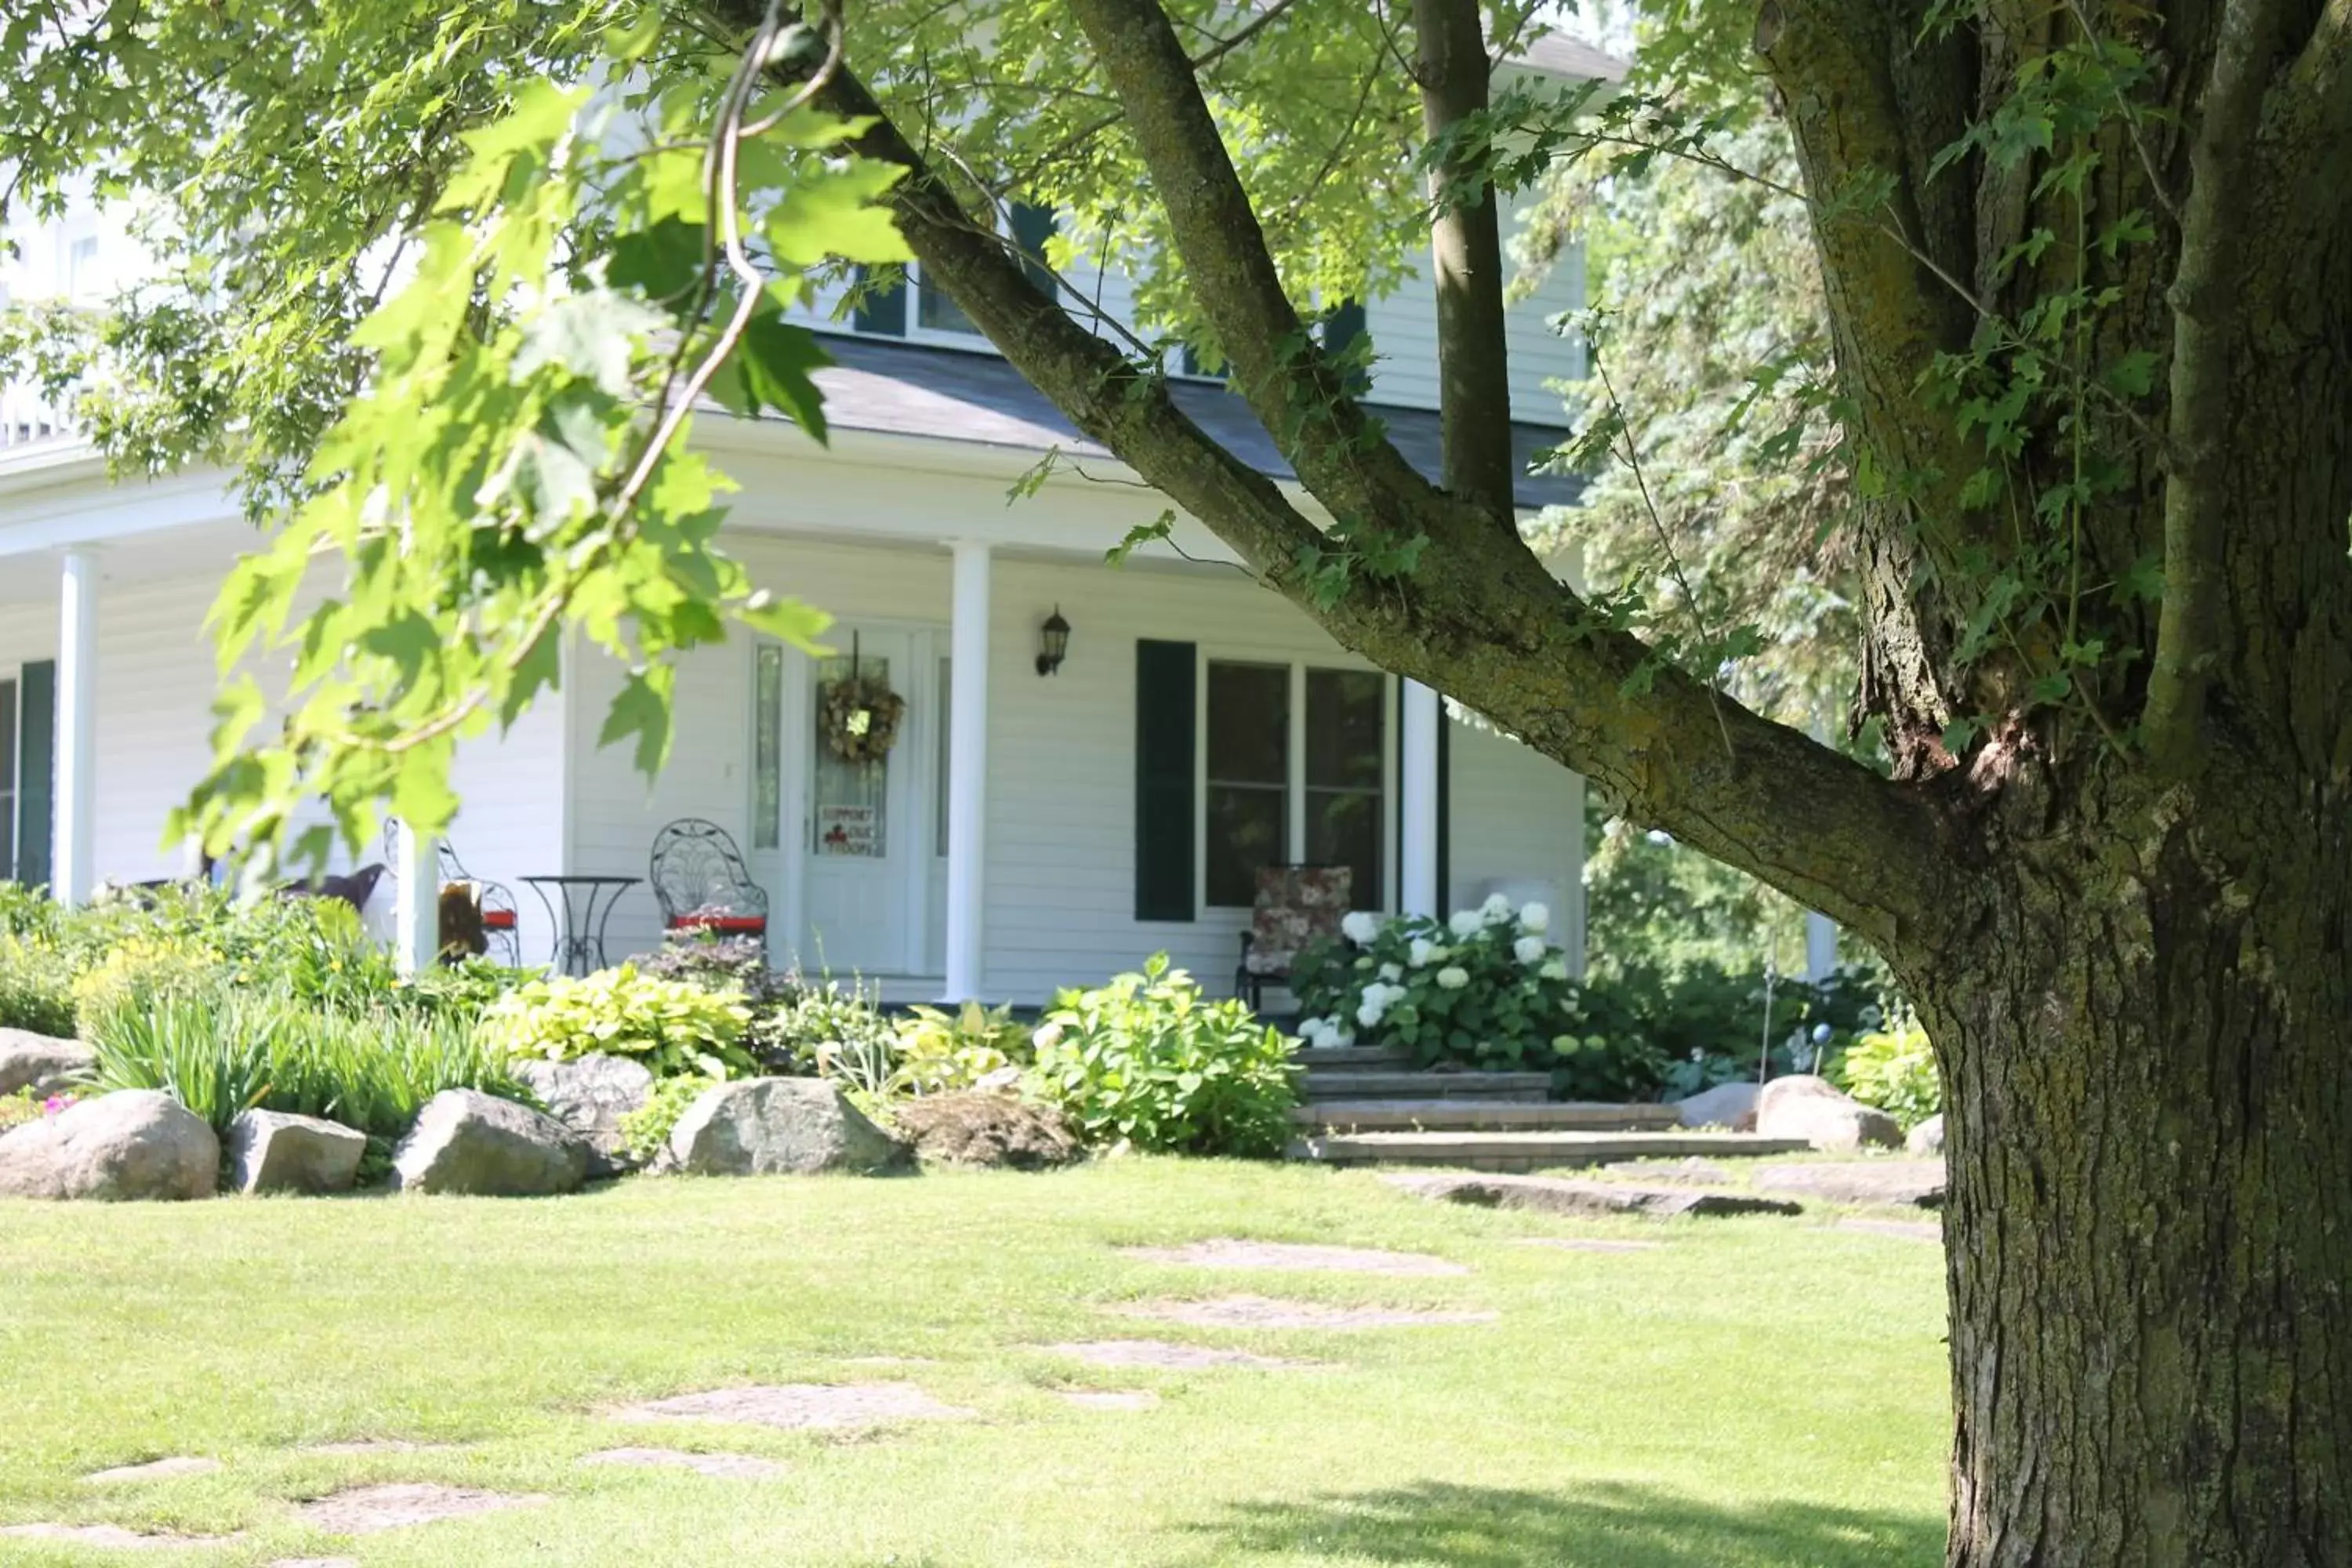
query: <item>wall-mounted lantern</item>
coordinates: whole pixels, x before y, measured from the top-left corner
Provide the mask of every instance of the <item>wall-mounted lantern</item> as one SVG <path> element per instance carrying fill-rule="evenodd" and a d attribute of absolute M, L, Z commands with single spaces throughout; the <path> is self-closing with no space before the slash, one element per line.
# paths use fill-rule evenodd
<path fill-rule="evenodd" d="M 1056 674 L 1066 657 L 1071 628 L 1057 607 L 1041 626 L 1041 650 L 1035 660 L 1036 672 L 1042 677 Z"/>

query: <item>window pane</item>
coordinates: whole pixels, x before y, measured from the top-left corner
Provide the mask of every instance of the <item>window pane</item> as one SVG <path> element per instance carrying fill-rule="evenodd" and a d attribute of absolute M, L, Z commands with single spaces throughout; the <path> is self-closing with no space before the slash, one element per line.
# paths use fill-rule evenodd
<path fill-rule="evenodd" d="M 826 698 L 834 683 L 850 677 L 853 658 L 836 656 L 824 658 L 817 668 L 813 786 L 816 856 L 878 859 L 887 858 L 887 809 L 889 754 L 862 762 L 842 757 L 827 730 Z M 887 687 L 890 684 L 889 660 L 868 656 L 854 663 L 858 677 Z"/>
<path fill-rule="evenodd" d="M 1208 668 L 1206 778 L 1211 782 L 1287 785 L 1289 671 L 1288 667 L 1212 662 Z"/>
<path fill-rule="evenodd" d="M 1350 903 L 1357 910 L 1379 910 L 1383 906 L 1381 795 L 1371 791 L 1307 790 L 1306 861 L 1319 865 L 1344 865 L 1351 868 Z"/>
<path fill-rule="evenodd" d="M 945 857 L 949 851 L 949 809 L 951 750 L 952 659 L 941 658 L 938 662 L 937 710 L 940 715 L 936 777 L 935 856 Z"/>
<path fill-rule="evenodd" d="M 1255 902 L 1256 873 L 1260 868 L 1286 862 L 1286 791 L 1280 787 L 1211 784 L 1206 790 L 1206 900 L 1210 905 L 1247 907 Z"/>
<path fill-rule="evenodd" d="M 1317 786 L 1380 790 L 1383 774 L 1384 677 L 1372 671 L 1308 669 L 1306 678 L 1306 784 Z"/>
<path fill-rule="evenodd" d="M 918 323 L 927 330 L 978 335 L 979 329 L 942 289 L 918 283 Z"/>
<path fill-rule="evenodd" d="M 767 644 L 757 648 L 755 669 L 755 795 L 751 837 L 753 848 L 774 848 L 779 847 L 782 784 L 781 707 L 782 697 L 783 648 Z"/>

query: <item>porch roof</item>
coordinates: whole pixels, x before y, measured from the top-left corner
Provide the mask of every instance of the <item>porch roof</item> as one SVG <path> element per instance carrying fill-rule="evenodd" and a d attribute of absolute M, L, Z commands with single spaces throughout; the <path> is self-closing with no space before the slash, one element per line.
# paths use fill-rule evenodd
<path fill-rule="evenodd" d="M 824 344 L 836 363 L 816 374 L 829 426 L 838 428 L 939 439 L 1040 452 L 1057 447 L 1071 457 L 1106 458 L 1111 454 L 1076 429 L 1010 364 L 992 353 L 827 333 Z M 1280 480 L 1297 477 L 1244 399 L 1219 383 L 1171 380 L 1171 392 L 1175 403 L 1209 435 L 1258 470 Z M 1567 437 L 1563 429 L 1514 421 L 1514 445 L 1523 470 L 1515 489 L 1518 506 L 1529 509 L 1576 503 L 1584 487 L 1576 476 L 1524 472 L 1536 455 Z M 1369 403 L 1365 408 L 1381 420 L 1392 443 L 1415 468 L 1434 479 L 1441 471 L 1440 419 L 1436 412 Z"/>

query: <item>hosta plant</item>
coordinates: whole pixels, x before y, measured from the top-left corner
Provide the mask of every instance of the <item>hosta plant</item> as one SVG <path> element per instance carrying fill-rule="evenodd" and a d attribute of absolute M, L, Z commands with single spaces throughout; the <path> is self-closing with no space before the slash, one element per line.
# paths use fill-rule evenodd
<path fill-rule="evenodd" d="M 1285 1147 L 1297 1091 L 1287 1040 L 1237 1000 L 1210 1000 L 1190 975 L 1160 952 L 1139 973 L 1123 973 L 1099 989 L 1060 991 L 1034 1037 L 1035 1065 L 1030 1079 L 1042 1097 L 1056 1102 L 1090 1143 L 1125 1143 L 1136 1150 L 1270 1157 Z"/>
<path fill-rule="evenodd" d="M 625 963 L 583 976 L 531 981 L 488 1007 L 478 1026 L 482 1040 L 512 1057 L 562 1061 L 601 1053 L 633 1058 L 659 1077 L 698 1074 L 717 1079 L 752 1075 L 758 1066 L 740 1043 L 751 1019 L 751 1010 L 735 994 L 643 974 L 632 964 Z"/>

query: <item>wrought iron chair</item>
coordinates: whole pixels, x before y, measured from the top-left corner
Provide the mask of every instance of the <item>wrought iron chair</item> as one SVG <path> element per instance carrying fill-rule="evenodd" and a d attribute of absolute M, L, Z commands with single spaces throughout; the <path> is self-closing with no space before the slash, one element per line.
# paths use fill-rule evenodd
<path fill-rule="evenodd" d="M 1268 866 L 1258 869 L 1251 928 L 1240 933 L 1241 957 L 1235 978 L 1235 994 L 1245 997 L 1253 1010 L 1259 1009 L 1265 986 L 1286 984 L 1297 955 L 1314 941 L 1338 937 L 1351 903 L 1353 868 L 1344 866 Z"/>
<path fill-rule="evenodd" d="M 702 818 L 686 818 L 666 825 L 656 837 L 649 860 L 649 879 L 668 931 L 698 931 L 720 935 L 765 937 L 768 922 L 768 899 L 765 890 L 753 880 L 734 840 L 721 826 Z"/>

